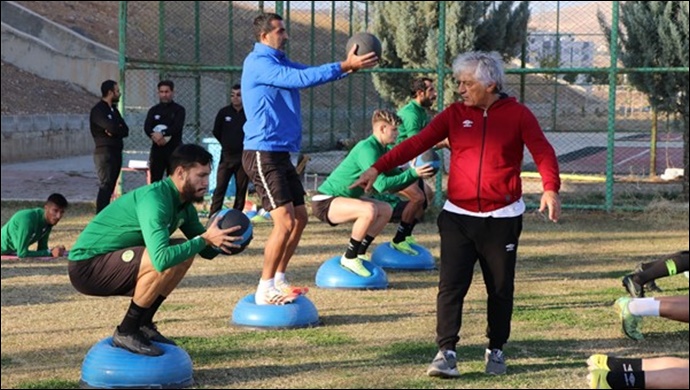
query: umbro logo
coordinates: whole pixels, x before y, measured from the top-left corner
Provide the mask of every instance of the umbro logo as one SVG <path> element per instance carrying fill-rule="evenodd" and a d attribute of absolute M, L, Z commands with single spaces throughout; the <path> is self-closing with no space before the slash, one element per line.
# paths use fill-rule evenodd
<path fill-rule="evenodd" d="M 469 128 L 473 126 L 473 121 L 468 119 L 462 122 L 464 128 Z"/>
<path fill-rule="evenodd" d="M 511 252 L 515 250 L 516 245 L 511 243 L 512 244 L 508 244 L 504 247 L 506 248 L 506 252 Z"/>

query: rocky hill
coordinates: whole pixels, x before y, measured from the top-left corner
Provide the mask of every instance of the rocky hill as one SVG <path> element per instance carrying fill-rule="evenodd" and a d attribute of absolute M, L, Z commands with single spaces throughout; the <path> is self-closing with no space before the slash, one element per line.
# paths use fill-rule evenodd
<path fill-rule="evenodd" d="M 46 80 L 23 71 L 7 63 L 2 63 L 2 114 L 63 113 L 87 112 L 98 98 L 98 86 L 94 86 L 92 93 L 67 83 Z M 118 48 L 118 2 L 88 1 L 18 1 L 18 3 L 88 38 L 112 48 Z M 562 8 L 561 27 L 563 32 L 583 33 L 582 29 L 590 30 L 596 21 L 595 13 L 597 9 L 610 10 L 610 2 L 588 2 L 591 4 L 576 9 Z M 537 29 L 549 28 L 546 20 L 556 20 L 547 11 L 533 16 L 530 26 Z M 538 101 L 540 97 L 536 96 L 532 98 L 528 97 L 527 101 Z M 584 12 L 592 17 L 583 17 Z M 575 14 L 577 18 L 567 16 Z M 370 88 L 368 92 L 374 93 Z"/>
<path fill-rule="evenodd" d="M 1 87 L 2 99 L 1 110 L 2 114 L 34 114 L 57 113 L 87 113 L 99 98 L 98 91 L 99 86 L 95 85 L 92 92 L 68 83 L 48 80 L 22 70 L 3 61 L 1 65 Z M 74 31 L 93 40 L 111 47 L 117 47 L 118 2 L 80 1 L 18 1 L 17 3 Z"/>
<path fill-rule="evenodd" d="M 10 64 L 1 62 L 1 113 L 10 115 L 25 114 L 70 113 L 81 113 L 88 114 L 91 108 L 98 100 L 99 96 L 91 93 L 69 83 L 48 80 L 22 70 Z"/>

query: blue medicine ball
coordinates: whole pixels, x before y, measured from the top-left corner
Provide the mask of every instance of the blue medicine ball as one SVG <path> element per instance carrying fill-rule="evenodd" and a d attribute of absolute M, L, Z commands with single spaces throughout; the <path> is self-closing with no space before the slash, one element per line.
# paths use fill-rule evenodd
<path fill-rule="evenodd" d="M 431 149 L 417 157 L 413 165 L 414 168 L 422 166 L 430 163 L 433 169 L 433 173 L 436 174 L 441 166 L 441 161 L 439 156 L 437 152 Z"/>
<path fill-rule="evenodd" d="M 215 248 L 220 254 L 239 254 L 247 247 L 253 238 L 253 226 L 249 218 L 241 211 L 234 209 L 223 209 L 210 216 L 206 227 L 208 228 L 214 219 L 219 216 L 218 223 L 219 228 L 224 229 L 239 225 L 242 226 L 240 230 L 232 233 L 233 235 L 242 237 L 242 239 L 233 243 L 241 246 L 238 248 L 233 247 Z"/>

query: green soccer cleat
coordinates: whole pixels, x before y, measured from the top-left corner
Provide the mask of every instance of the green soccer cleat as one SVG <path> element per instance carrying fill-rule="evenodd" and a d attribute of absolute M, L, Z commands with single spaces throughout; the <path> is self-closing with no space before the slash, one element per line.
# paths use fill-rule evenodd
<path fill-rule="evenodd" d="M 363 265 L 361 258 L 348 259 L 343 255 L 340 260 L 340 263 L 342 267 L 362 277 L 369 277 L 373 274 Z"/>
<path fill-rule="evenodd" d="M 416 238 L 412 235 L 405 237 L 405 241 L 411 246 L 414 245 L 418 245 Z"/>
<path fill-rule="evenodd" d="M 360 254 L 356 257 L 363 261 L 371 261 L 370 257 L 368 255 L 364 254 Z"/>
<path fill-rule="evenodd" d="M 642 318 L 641 316 L 633 315 L 629 309 L 629 305 L 632 298 L 628 297 L 622 297 L 617 299 L 614 306 L 619 314 L 621 320 L 623 333 L 628 337 L 634 340 L 642 340 L 644 337 L 639 329 Z"/>
<path fill-rule="evenodd" d="M 600 370 L 605 370 L 609 371 L 608 362 L 608 356 L 603 354 L 594 354 L 589 357 L 587 361 L 588 371 Z"/>
<path fill-rule="evenodd" d="M 418 252 L 410 246 L 410 243 L 406 241 L 400 241 L 402 242 L 396 244 L 392 241 L 391 240 L 390 244 L 392 248 L 402 253 L 412 256 L 417 256 Z"/>
<path fill-rule="evenodd" d="M 612 389 L 607 380 L 607 376 L 609 372 L 608 370 L 601 370 L 597 369 L 590 372 L 587 377 L 590 389 Z"/>

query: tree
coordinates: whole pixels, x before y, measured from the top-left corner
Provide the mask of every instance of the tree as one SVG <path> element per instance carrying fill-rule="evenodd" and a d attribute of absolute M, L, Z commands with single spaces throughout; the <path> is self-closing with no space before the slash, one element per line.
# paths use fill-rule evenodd
<path fill-rule="evenodd" d="M 496 51 L 502 54 L 505 59 L 510 59 L 518 54 L 527 34 L 527 24 L 530 14 L 528 1 L 517 2 L 509 1 L 470 1 L 464 2 L 446 1 L 445 42 L 443 47 L 446 67 L 450 68 L 455 57 L 462 52 L 473 50 Z M 373 2 L 373 32 L 382 42 L 382 67 L 392 68 L 413 69 L 427 68 L 436 69 L 438 64 L 439 11 L 437 2 L 426 2 L 383 1 Z M 409 92 L 409 82 L 420 74 L 383 72 L 373 74 L 373 82 L 377 90 L 383 98 L 396 107 L 400 107 L 410 99 Z M 449 77 L 444 82 L 444 102 L 448 103 L 456 100 L 457 87 Z"/>
<path fill-rule="evenodd" d="M 558 68 L 561 66 L 560 62 L 555 54 L 551 53 L 550 54 L 546 54 L 538 58 L 537 59 L 539 63 L 539 68 Z M 543 76 L 547 80 L 554 80 L 558 78 L 558 74 L 552 73 L 548 73 Z"/>
<path fill-rule="evenodd" d="M 622 24 L 618 46 L 620 59 L 625 68 L 660 67 L 689 67 L 689 6 L 687 1 L 627 1 L 621 4 L 620 20 Z M 688 191 L 689 117 L 689 105 L 688 98 L 689 76 L 688 72 L 656 72 L 652 73 L 632 72 L 629 76 L 629 81 L 634 87 L 648 96 L 650 105 L 654 111 L 678 115 L 683 119 L 684 163 L 683 193 L 685 200 L 689 200 Z M 603 14 L 598 14 L 599 23 L 610 45 L 611 28 L 605 20 Z"/>
<path fill-rule="evenodd" d="M 565 73 L 563 76 L 563 80 L 569 83 L 570 84 L 575 84 L 577 83 L 579 74 L 577 73 Z"/>

